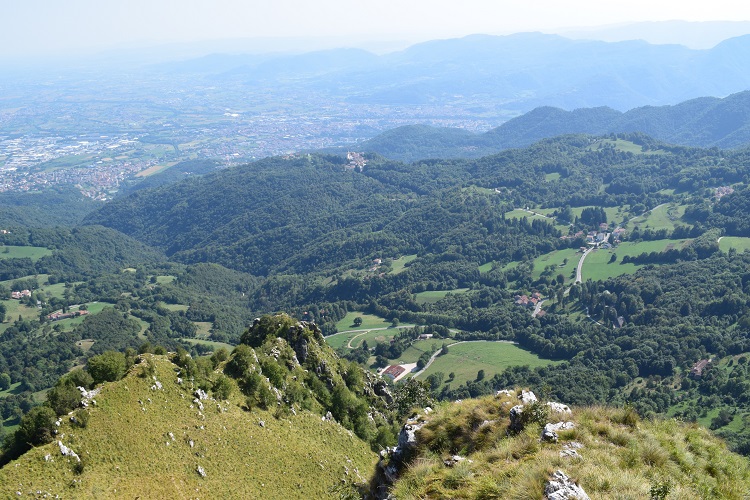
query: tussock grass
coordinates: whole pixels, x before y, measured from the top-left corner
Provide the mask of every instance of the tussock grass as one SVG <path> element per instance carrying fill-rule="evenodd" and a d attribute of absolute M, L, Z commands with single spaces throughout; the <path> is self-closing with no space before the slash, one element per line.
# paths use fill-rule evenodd
<path fill-rule="evenodd" d="M 641 499 L 650 497 L 651 487 L 665 483 L 669 485 L 669 499 L 741 499 L 750 494 L 750 465 L 746 458 L 729 452 L 724 443 L 699 426 L 672 420 L 642 420 L 629 408 L 586 407 L 573 409 L 573 416 L 550 416 L 549 421 L 570 420 L 577 424 L 574 429 L 560 432 L 558 444 L 539 442 L 540 425 L 532 425 L 513 437 L 507 433 L 508 411 L 516 402 L 512 397 L 491 397 L 441 405 L 419 435 L 422 452 L 394 488 L 395 498 L 485 498 L 542 499 L 544 485 L 552 472 L 559 469 L 581 484 L 591 498 Z M 573 441 L 581 443 L 580 459 L 559 457 L 564 445 Z M 449 468 L 441 462 L 447 455 L 461 453 L 467 460 Z M 428 461 L 421 461 L 425 454 L 431 455 Z M 476 429 L 476 421 L 486 422 Z"/>

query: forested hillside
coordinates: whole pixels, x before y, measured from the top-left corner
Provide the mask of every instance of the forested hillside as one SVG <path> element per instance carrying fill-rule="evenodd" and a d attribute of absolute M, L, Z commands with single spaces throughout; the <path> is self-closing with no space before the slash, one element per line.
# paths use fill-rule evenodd
<path fill-rule="evenodd" d="M 352 165 L 343 156 L 310 154 L 268 159 L 133 193 L 110 202 L 88 218 L 90 225 L 71 230 L 13 228 L 1 238 L 0 268 L 5 274 L 0 302 L 5 309 L 2 370 L 8 374 L 9 389 L 3 401 L 5 424 L 13 426 L 61 373 L 103 350 L 135 348 L 144 352 L 182 347 L 197 355 L 237 344 L 252 319 L 270 311 L 284 311 L 318 324 L 329 339 L 343 357 L 373 370 L 390 365 L 413 367 L 437 399 L 454 399 L 480 395 L 513 385 L 526 385 L 572 404 L 629 403 L 643 413 L 680 414 L 724 433 L 738 450 L 748 450 L 744 416 L 750 414 L 733 386 L 686 376 L 698 361 L 715 359 L 713 366 L 737 365 L 750 347 L 743 275 L 750 273 L 745 209 L 748 187 L 747 152 L 669 146 L 641 134 L 602 136 L 565 136 L 474 160 L 429 160 L 408 164 L 368 155 L 364 164 Z M 733 396 L 733 407 L 711 396 L 717 391 Z M 733 369 L 741 388 L 746 372 Z M 30 296 L 10 297 L 28 288 Z"/>

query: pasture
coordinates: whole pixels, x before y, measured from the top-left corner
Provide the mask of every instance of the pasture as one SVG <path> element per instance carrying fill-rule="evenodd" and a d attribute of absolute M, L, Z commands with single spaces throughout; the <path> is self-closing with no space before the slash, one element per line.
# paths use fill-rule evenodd
<path fill-rule="evenodd" d="M 632 227 L 637 226 L 643 229 L 651 229 L 655 230 L 664 229 L 673 230 L 677 222 L 681 221 L 686 209 L 686 205 L 666 204 L 657 207 L 643 215 L 633 219 L 628 223 Z"/>
<path fill-rule="evenodd" d="M 624 256 L 637 256 L 642 253 L 661 252 L 671 248 L 682 249 L 690 240 L 676 240 L 666 239 L 662 240 L 635 242 L 623 242 L 617 248 L 609 249 L 595 249 L 586 257 L 582 270 L 582 280 L 601 280 L 626 274 L 631 274 L 643 266 L 631 263 L 621 264 Z M 613 263 L 608 263 L 613 253 L 617 255 L 617 261 Z"/>
<path fill-rule="evenodd" d="M 416 299 L 415 299 L 418 304 L 432 304 L 437 302 L 442 299 L 449 294 L 462 294 L 467 292 L 470 288 L 461 288 L 459 289 L 448 290 L 434 291 L 426 291 L 415 294 Z"/>
<path fill-rule="evenodd" d="M 736 250 L 741 253 L 750 250 L 750 238 L 746 237 L 722 237 L 719 242 L 719 246 L 720 250 L 724 252 L 728 252 L 730 248 L 734 248 Z"/>
<path fill-rule="evenodd" d="M 560 362 L 543 359 L 513 344 L 505 342 L 471 341 L 450 345 L 448 354 L 438 356 L 425 372 L 420 375 L 418 379 L 425 379 L 430 375 L 441 371 L 445 374 L 444 384 L 447 380 L 449 373 L 454 373 L 455 377 L 450 386 L 456 387 L 468 381 L 476 380 L 479 370 L 484 370 L 485 378 L 491 378 L 495 373 L 500 373 L 509 367 L 528 365 L 532 367 L 544 366 Z M 440 346 L 440 341 L 435 341 Z"/>
<path fill-rule="evenodd" d="M 45 256 L 52 255 L 52 251 L 45 247 L 25 246 L 20 246 L 4 245 L 0 247 L 0 259 L 29 258 L 33 261 L 36 261 Z"/>

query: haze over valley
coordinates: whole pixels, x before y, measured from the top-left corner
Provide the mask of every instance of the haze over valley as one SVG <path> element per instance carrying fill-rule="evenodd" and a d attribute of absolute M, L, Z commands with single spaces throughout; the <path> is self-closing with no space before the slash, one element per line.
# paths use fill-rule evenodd
<path fill-rule="evenodd" d="M 25 4 L 3 6 L 9 25 L 0 38 L 0 345 L 0 495 L 10 497 L 143 498 L 746 498 L 750 493 L 750 205 L 750 11 L 721 0 L 710 6 L 590 3 L 499 6 L 470 0 L 464 4 L 344 5 L 340 2 L 265 4 L 187 0 L 178 6 L 134 0 L 128 8 L 82 0 L 36 10 Z"/>

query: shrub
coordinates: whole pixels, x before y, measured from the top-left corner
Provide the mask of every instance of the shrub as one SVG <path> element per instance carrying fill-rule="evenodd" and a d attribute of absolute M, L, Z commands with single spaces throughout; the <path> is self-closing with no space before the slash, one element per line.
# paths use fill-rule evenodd
<path fill-rule="evenodd" d="M 54 410 L 48 406 L 39 406 L 34 408 L 20 420 L 21 422 L 16 434 L 17 440 L 21 442 L 36 446 L 51 442 L 53 438 L 53 431 L 55 427 L 56 415 Z"/>
<path fill-rule="evenodd" d="M 125 354 L 113 351 L 107 351 L 102 354 L 89 359 L 86 368 L 96 384 L 107 381 L 116 381 L 122 378 L 125 372 Z"/>
<path fill-rule="evenodd" d="M 232 391 L 232 384 L 228 377 L 220 375 L 214 383 L 212 388 L 214 395 L 216 399 L 224 400 L 228 399 Z"/>
<path fill-rule="evenodd" d="M 80 390 L 68 379 L 62 377 L 54 387 L 48 391 L 46 397 L 48 405 L 52 408 L 57 415 L 62 415 L 66 414 L 75 408 L 79 406 L 82 398 Z"/>

